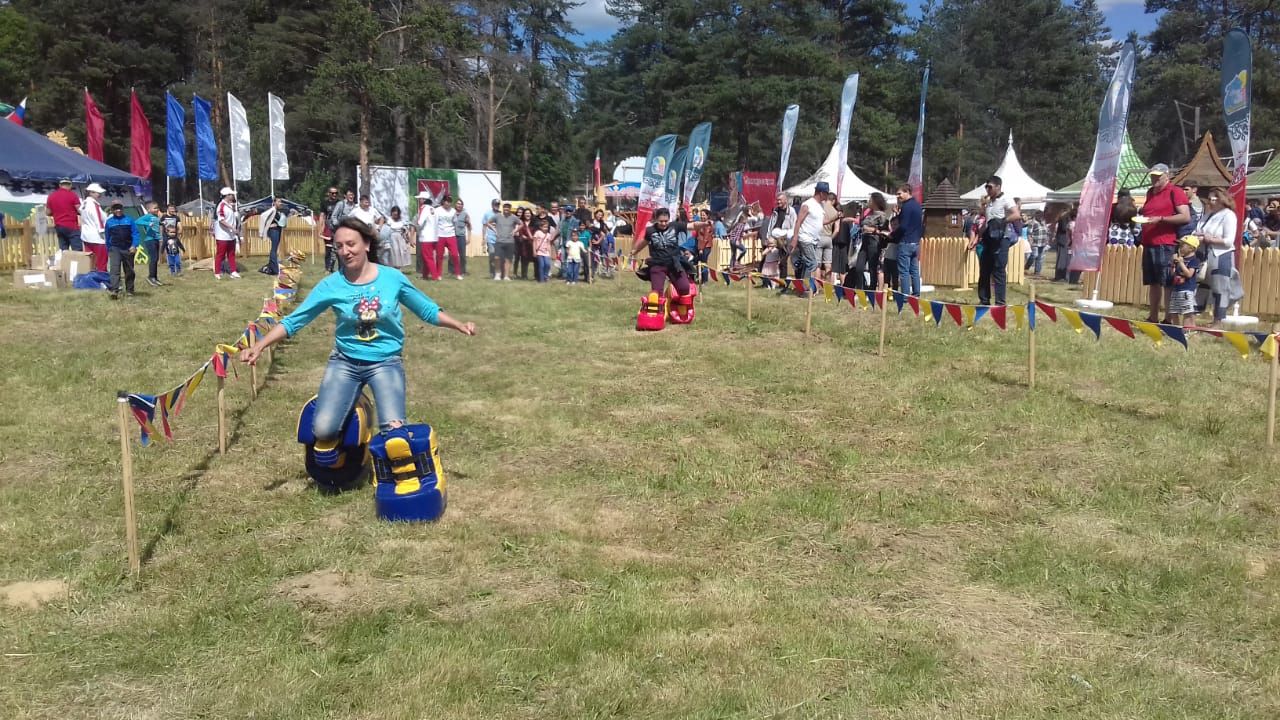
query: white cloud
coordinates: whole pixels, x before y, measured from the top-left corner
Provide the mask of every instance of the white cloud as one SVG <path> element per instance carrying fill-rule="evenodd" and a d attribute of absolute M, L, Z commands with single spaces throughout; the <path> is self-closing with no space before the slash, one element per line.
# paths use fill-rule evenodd
<path fill-rule="evenodd" d="M 608 14 L 605 0 L 582 0 L 581 4 L 571 10 L 568 14 L 568 18 L 580 35 L 591 37 L 610 35 L 618 28 L 618 19 Z"/>
<path fill-rule="evenodd" d="M 1113 11 L 1122 11 L 1131 8 L 1139 14 L 1143 14 L 1145 7 L 1145 0 L 1099 0 L 1098 4 L 1100 9 L 1105 13 L 1109 13 Z"/>

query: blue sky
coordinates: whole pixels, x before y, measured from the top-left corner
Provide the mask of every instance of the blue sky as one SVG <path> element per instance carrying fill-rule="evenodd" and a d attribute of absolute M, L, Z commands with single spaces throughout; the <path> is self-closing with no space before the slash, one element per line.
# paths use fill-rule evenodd
<path fill-rule="evenodd" d="M 1106 15 L 1114 37 L 1121 39 L 1131 30 L 1136 30 L 1143 35 L 1154 27 L 1155 21 L 1154 16 L 1146 15 L 1143 11 L 1143 0 L 1099 0 L 1100 5 Z M 571 12 L 570 17 L 581 34 L 588 40 L 604 39 L 611 35 L 617 25 L 616 20 L 606 13 L 604 0 L 583 0 L 582 4 Z M 911 15 L 917 15 L 924 0 L 906 0 Z"/>

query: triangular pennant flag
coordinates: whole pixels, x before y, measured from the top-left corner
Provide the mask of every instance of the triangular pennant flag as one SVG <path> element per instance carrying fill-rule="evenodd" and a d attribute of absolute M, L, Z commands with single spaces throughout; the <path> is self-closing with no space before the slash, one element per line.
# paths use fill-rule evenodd
<path fill-rule="evenodd" d="M 1159 328 L 1164 335 L 1174 340 L 1182 345 L 1184 349 L 1188 348 L 1186 334 L 1183 328 L 1178 326 L 1161 324 Z"/>
<path fill-rule="evenodd" d="M 971 328 L 976 324 L 977 320 L 976 314 L 977 306 L 971 305 L 962 305 L 961 309 L 964 321 L 963 326 L 967 328 Z"/>
<path fill-rule="evenodd" d="M 1093 331 L 1095 335 L 1095 339 L 1100 339 L 1102 316 L 1094 314 L 1081 312 L 1079 317 L 1086 327 Z"/>
<path fill-rule="evenodd" d="M 141 428 L 140 443 L 145 447 L 150 444 L 150 435 L 154 433 L 153 425 L 156 403 L 156 398 L 153 396 L 137 394 L 128 394 L 127 398 L 131 412 Z"/>
<path fill-rule="evenodd" d="M 1277 351 L 1277 335 L 1272 334 L 1267 336 L 1265 340 L 1260 345 L 1260 352 L 1269 360 L 1273 358 Z"/>
<path fill-rule="evenodd" d="M 1143 321 L 1133 321 L 1132 326 L 1136 328 L 1151 339 L 1157 346 L 1162 344 L 1164 336 L 1157 324 Z"/>
<path fill-rule="evenodd" d="M 834 292 L 835 296 L 838 301 L 844 301 L 846 298 L 846 291 L 844 287 L 840 285 L 836 285 L 834 288 Z"/>
<path fill-rule="evenodd" d="M 714 282 L 719 282 L 719 274 L 717 270 L 712 268 L 708 270 L 708 275 L 710 279 Z"/>
<path fill-rule="evenodd" d="M 940 325 L 941 318 L 944 311 L 944 304 L 939 301 L 931 301 L 930 302 L 931 315 L 936 325 Z"/>
<path fill-rule="evenodd" d="M 835 287 L 830 283 L 822 283 L 824 300 L 828 303 L 833 302 L 835 294 Z"/>
<path fill-rule="evenodd" d="M 1040 301 L 1036 301 L 1037 308 L 1045 314 L 1051 322 L 1057 322 L 1056 306 L 1051 305 Z"/>
<path fill-rule="evenodd" d="M 912 309 L 914 313 L 917 317 L 921 315 L 919 298 L 916 296 L 908 296 L 907 300 L 908 304 Z"/>
<path fill-rule="evenodd" d="M 894 299 L 899 316 L 903 311 L 903 309 L 906 302 L 906 298 L 905 294 L 899 291 L 894 291 L 893 294 Z"/>
<path fill-rule="evenodd" d="M 945 303 L 944 306 L 947 312 L 953 320 L 958 326 L 962 326 L 963 322 L 962 312 L 960 305 L 952 303 Z"/>
<path fill-rule="evenodd" d="M 818 292 L 819 281 L 812 277 L 809 277 L 809 292 L 815 294 Z"/>
<path fill-rule="evenodd" d="M 1135 338 L 1133 327 L 1130 321 L 1120 318 L 1116 318 L 1108 316 L 1102 316 L 1112 328 L 1132 339 Z"/>
<path fill-rule="evenodd" d="M 211 361 L 212 366 L 215 376 L 221 378 L 226 378 L 226 361 L 227 355 L 218 351 L 212 356 Z"/>
<path fill-rule="evenodd" d="M 799 278 L 794 278 L 792 284 L 795 291 L 802 294 L 806 292 L 806 284 L 804 280 Z"/>
<path fill-rule="evenodd" d="M 167 440 L 173 441 L 173 435 L 168 418 L 169 414 L 168 403 L 168 399 L 167 395 L 162 395 L 157 398 L 157 406 L 160 416 L 162 433 Z"/>
<path fill-rule="evenodd" d="M 867 302 L 870 308 L 877 308 L 878 292 L 874 290 L 871 291 L 863 293 L 864 298 Z"/>
<path fill-rule="evenodd" d="M 1223 332 L 1222 337 L 1236 349 L 1241 355 L 1243 359 L 1248 359 L 1250 351 L 1250 344 L 1248 339 L 1242 332 Z"/>
<path fill-rule="evenodd" d="M 1035 303 L 1028 303 L 1027 308 L 1027 312 L 1028 326 L 1030 331 L 1036 331 L 1037 315 L 1037 308 Z"/>
<path fill-rule="evenodd" d="M 1007 330 L 1007 306 L 1000 305 L 991 307 L 989 313 L 993 321 L 1001 331 Z"/>
<path fill-rule="evenodd" d="M 1013 305 L 1012 308 L 1015 320 L 1015 326 L 1018 331 L 1027 325 L 1028 305 Z"/>
<path fill-rule="evenodd" d="M 1079 334 L 1083 332 L 1083 324 L 1078 311 L 1064 307 L 1057 309 L 1066 319 L 1071 328 Z"/>
<path fill-rule="evenodd" d="M 986 316 L 993 308 L 989 306 L 977 306 L 975 308 L 974 315 L 971 322 L 971 326 L 976 325 L 980 322 L 982 318 Z"/>

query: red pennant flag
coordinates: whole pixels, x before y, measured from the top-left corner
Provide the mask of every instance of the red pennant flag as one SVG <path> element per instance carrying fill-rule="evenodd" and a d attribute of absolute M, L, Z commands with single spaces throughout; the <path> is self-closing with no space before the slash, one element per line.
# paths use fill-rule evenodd
<path fill-rule="evenodd" d="M 962 326 L 963 324 L 961 307 L 957 304 L 945 303 L 944 306 L 948 313 L 958 326 Z"/>
<path fill-rule="evenodd" d="M 87 88 L 84 89 L 84 99 L 86 119 L 86 151 L 89 158 L 102 162 L 104 158 L 103 149 L 105 126 L 103 117 L 96 104 L 91 97 Z"/>
<path fill-rule="evenodd" d="M 130 173 L 144 179 L 150 179 L 152 171 L 151 156 L 152 135 L 150 126 L 137 95 L 131 89 L 131 150 Z"/>
<path fill-rule="evenodd" d="M 1131 339 L 1135 339 L 1135 336 L 1132 325 L 1128 320 L 1106 316 L 1103 316 L 1109 325 L 1119 332 L 1125 335 Z"/>
<path fill-rule="evenodd" d="M 907 302 L 916 316 L 920 316 L 920 305 L 918 297 L 909 295 L 907 298 Z"/>
<path fill-rule="evenodd" d="M 857 292 L 852 289 L 847 289 L 845 292 L 845 297 L 855 311 L 858 309 Z"/>
<path fill-rule="evenodd" d="M 989 315 L 998 327 L 1000 330 L 1007 330 L 1007 307 L 1002 305 L 994 306 L 989 309 Z"/>
<path fill-rule="evenodd" d="M 1040 301 L 1036 301 L 1036 307 L 1047 316 L 1051 322 L 1057 322 L 1057 315 L 1055 306 Z"/>
<path fill-rule="evenodd" d="M 803 279 L 795 278 L 793 281 L 793 287 L 797 293 L 803 293 L 807 292 L 807 287 L 805 282 Z"/>

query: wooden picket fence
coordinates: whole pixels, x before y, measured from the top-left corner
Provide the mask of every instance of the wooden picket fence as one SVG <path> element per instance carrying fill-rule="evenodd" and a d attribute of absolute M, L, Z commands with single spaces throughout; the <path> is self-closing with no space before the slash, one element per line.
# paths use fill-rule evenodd
<path fill-rule="evenodd" d="M 1240 272 L 1246 296 L 1241 305 L 1241 314 L 1272 317 L 1280 315 L 1280 249 L 1244 248 L 1241 252 Z M 1142 285 L 1142 251 L 1140 247 L 1107 246 L 1104 256 L 1098 298 L 1121 304 L 1143 306 L 1148 303 L 1148 289 Z M 1084 273 L 1082 279 L 1086 296 L 1091 295 L 1093 288 L 1098 282 L 1098 273 Z"/>

